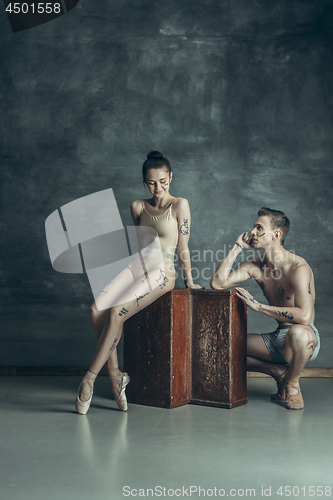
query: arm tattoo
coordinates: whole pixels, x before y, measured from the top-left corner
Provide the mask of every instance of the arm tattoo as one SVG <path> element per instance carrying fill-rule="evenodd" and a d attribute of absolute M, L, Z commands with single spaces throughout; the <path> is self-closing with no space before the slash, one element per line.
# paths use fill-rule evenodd
<path fill-rule="evenodd" d="M 118 314 L 120 316 L 122 316 L 128 313 L 128 311 L 124 306 Z"/>
<path fill-rule="evenodd" d="M 294 316 L 290 313 L 286 311 L 280 312 L 282 311 L 278 311 L 278 314 L 281 316 L 283 316 L 289 319 L 294 319 Z"/>
<path fill-rule="evenodd" d="M 284 288 L 281 286 L 278 288 L 278 293 L 281 298 L 282 299 L 283 299 L 285 292 Z"/>
<path fill-rule="evenodd" d="M 250 302 L 254 303 L 257 301 L 252 297 L 248 300 L 250 300 Z"/>
<path fill-rule="evenodd" d="M 311 294 L 310 282 L 308 285 L 308 293 Z"/>
<path fill-rule="evenodd" d="M 180 230 L 181 234 L 186 235 L 190 234 L 189 233 L 189 230 L 188 219 L 183 219 L 183 223 L 180 227 Z"/>

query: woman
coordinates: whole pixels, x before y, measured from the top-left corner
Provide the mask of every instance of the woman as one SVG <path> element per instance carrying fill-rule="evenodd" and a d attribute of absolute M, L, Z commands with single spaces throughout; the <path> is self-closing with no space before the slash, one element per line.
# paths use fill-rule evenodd
<path fill-rule="evenodd" d="M 165 293 L 173 289 L 175 285 L 174 255 L 176 248 L 185 278 L 186 286 L 190 288 L 203 288 L 193 283 L 188 245 L 190 230 L 190 209 L 186 199 L 173 197 L 169 191 L 172 175 L 169 161 L 160 152 L 152 151 L 147 156 L 142 168 L 143 180 L 152 196 L 149 200 L 135 200 L 131 206 L 131 213 L 135 226 L 139 226 L 138 231 L 141 244 L 141 254 L 133 258 L 129 266 L 116 276 L 102 291 L 91 308 L 91 317 L 98 342 L 94 356 L 88 371 L 81 382 L 76 400 L 76 411 L 81 414 L 86 414 L 91 403 L 94 380 L 106 362 L 115 400 L 122 411 L 127 411 L 127 402 L 124 390 L 130 379 L 128 375 L 119 371 L 116 347 L 120 339 L 124 321 L 153 302 Z M 159 238 L 151 237 L 154 232 Z"/>

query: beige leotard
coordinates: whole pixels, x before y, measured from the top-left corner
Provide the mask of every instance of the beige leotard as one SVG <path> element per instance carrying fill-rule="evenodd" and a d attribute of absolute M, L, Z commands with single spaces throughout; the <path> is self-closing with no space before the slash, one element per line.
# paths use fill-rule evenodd
<path fill-rule="evenodd" d="M 174 263 L 174 256 L 178 240 L 178 224 L 172 215 L 171 211 L 172 209 L 172 202 L 165 212 L 160 215 L 156 216 L 151 215 L 147 210 L 145 206 L 145 201 L 143 201 L 143 209 L 140 218 L 139 226 L 143 226 L 150 227 L 156 230 L 158 234 L 162 252 L 164 265 L 175 272 Z"/>

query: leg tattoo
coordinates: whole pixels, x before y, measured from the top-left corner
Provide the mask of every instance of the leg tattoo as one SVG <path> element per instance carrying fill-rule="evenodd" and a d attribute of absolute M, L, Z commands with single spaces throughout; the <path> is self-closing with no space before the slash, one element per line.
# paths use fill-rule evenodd
<path fill-rule="evenodd" d="M 115 348 L 118 340 L 119 339 L 115 338 L 112 345 L 110 349 L 110 351 L 113 351 Z"/>
<path fill-rule="evenodd" d="M 128 311 L 124 306 L 122 309 L 118 314 L 120 316 L 122 316 L 128 313 Z"/>
<path fill-rule="evenodd" d="M 139 300 L 143 298 L 144 297 L 149 294 L 149 291 L 147 292 L 143 295 L 139 296 L 135 295 L 137 301 L 137 305 L 139 308 Z"/>

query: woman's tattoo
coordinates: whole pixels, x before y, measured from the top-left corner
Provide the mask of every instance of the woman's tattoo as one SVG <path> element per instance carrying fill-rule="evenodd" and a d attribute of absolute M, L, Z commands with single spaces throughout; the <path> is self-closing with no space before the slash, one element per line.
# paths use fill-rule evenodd
<path fill-rule="evenodd" d="M 144 297 L 149 294 L 149 291 L 147 292 L 143 295 L 139 296 L 135 295 L 136 297 L 137 303 L 138 308 L 139 306 L 139 300 L 143 298 Z"/>
<path fill-rule="evenodd" d="M 112 345 L 110 349 L 110 351 L 113 351 L 115 348 L 118 340 L 119 339 L 115 338 Z"/>
<path fill-rule="evenodd" d="M 283 316 L 289 319 L 294 319 L 294 316 L 290 313 L 286 311 L 280 312 L 282 311 L 278 311 L 278 314 L 281 316 Z"/>
<path fill-rule="evenodd" d="M 163 282 L 159 284 L 160 289 L 163 289 L 167 284 L 169 280 L 165 275 Z"/>
<path fill-rule="evenodd" d="M 163 280 L 165 275 L 164 274 L 163 270 L 161 269 L 160 268 L 160 273 L 156 280 L 157 283 L 159 283 L 159 281 Z"/>
<path fill-rule="evenodd" d="M 284 288 L 281 286 L 278 288 L 278 293 L 281 298 L 282 299 L 283 299 L 285 292 Z"/>
<path fill-rule="evenodd" d="M 183 224 L 180 226 L 180 230 L 181 234 L 186 235 L 190 234 L 189 233 L 188 219 L 183 219 Z"/>
<path fill-rule="evenodd" d="M 116 277 L 112 280 L 111 281 L 107 286 L 109 286 L 115 284 L 115 282 L 119 280 L 119 279 L 122 277 L 118 276 Z"/>
<path fill-rule="evenodd" d="M 308 289 L 308 293 L 311 294 L 311 289 L 310 284 L 309 282 Z"/>
<path fill-rule="evenodd" d="M 118 314 L 120 316 L 122 316 L 128 313 L 128 311 L 124 306 Z"/>

